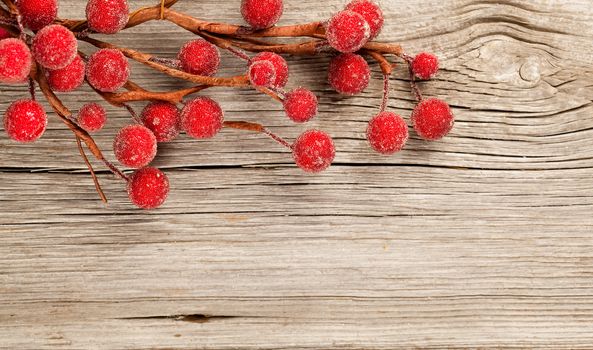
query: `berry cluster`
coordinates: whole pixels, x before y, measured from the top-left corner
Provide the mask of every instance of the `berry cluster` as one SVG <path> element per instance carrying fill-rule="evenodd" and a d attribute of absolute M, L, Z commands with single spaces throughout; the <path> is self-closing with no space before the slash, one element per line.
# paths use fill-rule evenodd
<path fill-rule="evenodd" d="M 87 159 L 79 140 L 84 141 L 89 151 L 115 174 L 126 180 L 129 200 L 140 208 L 153 209 L 163 204 L 169 192 L 169 179 L 162 171 L 150 166 L 157 153 L 159 143 L 173 141 L 183 132 L 190 138 L 203 139 L 215 137 L 223 127 L 252 131 L 266 135 L 291 151 L 295 165 L 307 172 L 317 173 L 327 169 L 333 161 L 336 153 L 334 142 L 330 135 L 316 128 L 305 131 L 290 143 L 259 124 L 239 121 L 225 121 L 223 108 L 213 99 L 203 96 L 187 98 L 191 94 L 213 86 L 251 87 L 281 102 L 288 120 L 297 123 L 306 123 L 318 115 L 318 99 L 313 92 L 303 87 L 284 90 L 289 82 L 289 66 L 282 54 L 317 54 L 330 47 L 335 53 L 328 66 L 328 84 L 339 93 L 351 96 L 363 92 L 370 83 L 371 69 L 364 56 L 369 56 L 379 63 L 383 73 L 384 91 L 380 110 L 368 123 L 366 134 L 370 147 L 381 154 L 391 154 L 401 150 L 409 137 L 407 123 L 401 116 L 386 110 L 389 92 L 389 78 L 394 65 L 387 60 L 386 55 L 398 56 L 408 64 L 412 91 L 419 102 L 410 117 L 414 131 L 425 140 L 437 140 L 446 135 L 453 127 L 453 115 L 447 103 L 434 98 L 424 99 L 415 82 L 416 78 L 426 80 L 437 74 L 439 62 L 433 54 L 422 53 L 414 57 L 405 54 L 399 45 L 386 44 L 376 45 L 372 40 L 378 36 L 384 23 L 384 17 L 380 7 L 371 0 L 353 0 L 327 21 L 307 23 L 293 26 L 276 26 L 283 12 L 283 0 L 242 0 L 240 11 L 248 26 L 205 22 L 169 9 L 177 0 L 161 0 L 155 7 L 143 8 L 131 13 L 127 0 L 87 0 L 86 21 L 61 20 L 57 18 L 58 0 L 3 0 L 9 17 L 0 14 L 0 84 L 28 84 L 30 96 L 13 102 L 4 113 L 4 128 L 9 137 L 18 142 L 32 142 L 43 136 L 47 123 L 47 114 L 35 98 L 35 83 L 39 84 L 40 89 L 57 114 L 76 134 L 81 154 Z M 126 28 L 156 19 L 166 19 L 201 36 L 184 44 L 174 58 L 163 58 L 120 47 L 91 37 L 95 33 L 114 34 Z M 96 102 L 82 105 L 76 114 L 70 113 L 55 94 L 76 91 L 86 81 L 107 103 L 129 110 L 133 122 L 118 131 L 113 142 L 113 153 L 120 164 L 135 170 L 128 176 L 105 158 L 90 135 L 101 130 L 108 120 L 105 108 Z M 137 61 L 165 74 L 200 84 L 193 88 L 161 93 L 146 90 L 130 80 L 131 71 L 128 59 Z M 226 50 L 245 62 L 243 75 L 228 78 L 216 76 L 221 62 L 221 50 Z M 296 44 L 267 41 L 261 37 L 307 37 L 313 40 Z M 98 50 L 88 56 L 78 50 L 79 39 L 96 46 Z M 148 101 L 138 116 L 129 102 Z M 90 163 L 86 160 L 99 193 L 105 198 Z"/>

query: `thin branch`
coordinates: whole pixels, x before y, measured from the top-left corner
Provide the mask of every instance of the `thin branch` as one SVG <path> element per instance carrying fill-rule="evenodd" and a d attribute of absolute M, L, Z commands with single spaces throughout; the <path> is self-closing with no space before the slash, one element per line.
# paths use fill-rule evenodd
<path fill-rule="evenodd" d="M 94 170 L 91 163 L 90 162 L 84 151 L 80 138 L 77 136 L 75 136 L 77 144 L 78 149 L 80 154 L 88 168 L 93 181 L 95 186 L 95 188 L 101 200 L 105 203 L 109 202 L 108 201 L 102 189 Z"/>
<path fill-rule="evenodd" d="M 280 144 L 292 150 L 292 145 L 284 139 L 277 135 L 273 133 L 268 129 L 261 124 L 249 122 L 241 121 L 224 121 L 223 124 L 224 127 L 248 131 L 265 134 Z"/>

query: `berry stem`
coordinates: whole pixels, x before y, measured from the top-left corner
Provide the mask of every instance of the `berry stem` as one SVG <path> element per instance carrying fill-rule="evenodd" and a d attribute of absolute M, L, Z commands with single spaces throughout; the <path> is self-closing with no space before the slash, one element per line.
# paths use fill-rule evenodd
<path fill-rule="evenodd" d="M 384 112 L 386 109 L 388 103 L 390 88 L 389 84 L 390 82 L 390 75 L 384 74 L 383 75 L 383 94 L 382 101 L 380 107 L 380 112 Z"/>
<path fill-rule="evenodd" d="M 78 149 L 80 154 L 88 168 L 93 181 L 95 186 L 95 188 L 101 200 L 105 203 L 109 202 L 108 201 L 102 189 L 95 172 L 92 165 L 89 160 L 84 151 L 80 138 L 76 135 L 76 140 Z"/>
<path fill-rule="evenodd" d="M 284 139 L 277 135 L 273 133 L 268 129 L 261 124 L 249 122 L 241 121 L 226 121 L 222 123 L 224 127 L 261 133 L 265 134 L 280 144 L 292 150 L 292 145 Z"/>
<path fill-rule="evenodd" d="M 29 77 L 29 83 L 28 81 L 29 88 L 29 92 L 32 100 L 34 101 L 36 100 L 35 89 L 35 81 L 33 78 Z"/>
<path fill-rule="evenodd" d="M 393 65 L 385 58 L 385 56 L 377 52 L 371 51 L 364 51 L 367 53 L 374 59 L 378 62 L 380 67 L 383 74 L 383 88 L 382 101 L 380 107 L 380 112 L 385 111 L 388 103 L 390 88 L 389 83 L 390 85 L 390 77 L 392 73 L 393 69 Z"/>
<path fill-rule="evenodd" d="M 140 119 L 138 115 L 133 108 L 133 107 L 126 103 L 123 103 L 122 106 L 127 109 L 127 110 L 130 114 L 133 120 L 138 124 L 143 124 L 141 119 Z"/>
<path fill-rule="evenodd" d="M 408 66 L 409 76 L 410 85 L 412 92 L 414 95 L 416 100 L 419 102 L 423 100 L 423 97 L 421 92 L 417 85 L 416 80 L 416 78 L 412 68 L 412 63 L 414 59 L 413 57 L 405 53 L 402 53 L 401 57 L 406 62 Z"/>
<path fill-rule="evenodd" d="M 154 56 L 150 58 L 150 62 L 154 62 L 168 66 L 175 69 L 180 69 L 181 65 L 180 64 L 180 60 L 176 59 L 164 58 Z"/>

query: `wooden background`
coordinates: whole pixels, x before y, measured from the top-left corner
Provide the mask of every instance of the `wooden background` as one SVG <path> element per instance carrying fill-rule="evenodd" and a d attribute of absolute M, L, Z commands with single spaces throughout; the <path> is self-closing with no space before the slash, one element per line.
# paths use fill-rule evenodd
<path fill-rule="evenodd" d="M 293 165 L 289 153 L 265 137 L 227 129 L 212 140 L 198 141 L 183 137 L 160 148 L 156 164 L 169 174 L 173 191 L 162 209 L 146 212 L 131 207 L 121 183 L 105 172 L 99 175 L 111 203 L 105 207 L 99 200 L 70 133 L 52 114 L 47 134 L 35 144 L 15 144 L 0 136 L 0 349 L 173 349 L 338 348 L 391 349 L 399 347 L 444 348 L 589 348 L 593 347 L 593 11 L 591 0 L 420 0 L 383 0 L 387 24 L 379 40 L 401 42 L 411 54 L 425 49 L 439 53 L 443 68 L 437 79 L 422 86 L 427 95 L 447 99 L 458 118 L 450 137 L 430 144 L 413 136 L 404 151 L 390 158 L 371 153 L 363 138 L 367 120 L 378 108 L 381 85 L 377 65 L 372 66 L 376 78 L 362 96 L 341 98 L 324 81 L 328 58 L 290 58 L 291 75 L 289 86 L 306 85 L 320 95 L 320 116 L 308 125 L 293 125 L 284 117 L 279 104 L 250 90 L 214 89 L 205 93 L 221 102 L 229 119 L 258 120 L 290 140 L 308 127 L 321 127 L 335 137 L 338 152 L 334 167 L 320 175 L 306 175 Z M 153 22 L 107 38 L 116 43 L 170 58 L 191 35 L 164 22 Z M 287 0 L 281 24 L 328 18 L 345 1 Z M 239 1 L 184 0 L 174 7 L 200 17 L 239 23 Z M 389 107 L 408 118 L 413 104 L 401 65 Z M 108 126 L 96 139 L 112 160 L 110 145 L 115 131 L 130 121 L 124 111 L 110 108 Z M 133 80 L 154 89 L 171 89 L 184 85 L 134 65 Z M 85 0 L 61 0 L 61 17 L 83 17 Z M 72 110 L 98 98 L 86 88 L 84 92 L 61 95 Z M 1 86 L 0 111 L 12 100 L 26 95 L 25 88 Z M 222 76 L 242 71 L 241 62 L 225 54 Z M 153 3 L 133 0 L 133 8 Z"/>

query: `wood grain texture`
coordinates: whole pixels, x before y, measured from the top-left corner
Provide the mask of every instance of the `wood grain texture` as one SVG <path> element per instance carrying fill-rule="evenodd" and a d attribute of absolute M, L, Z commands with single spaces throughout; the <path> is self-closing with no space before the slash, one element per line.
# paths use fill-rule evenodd
<path fill-rule="evenodd" d="M 98 175 L 111 202 L 106 207 L 99 201 L 71 134 L 52 116 L 48 131 L 37 144 L 17 145 L 0 136 L 0 349 L 338 349 L 451 348 L 591 348 L 593 344 L 593 70 L 593 6 L 587 1 L 382 0 L 387 23 L 380 40 L 399 42 L 411 53 L 426 49 L 440 54 L 443 69 L 435 81 L 422 85 L 427 95 L 442 97 L 452 104 L 457 120 L 451 135 L 440 142 L 426 143 L 413 136 L 404 152 L 389 158 L 373 154 L 363 140 L 365 125 L 380 103 L 379 69 L 372 66 L 376 78 L 361 96 L 346 98 L 333 94 L 323 78 L 328 58 L 290 58 L 291 86 L 308 85 L 320 96 L 320 117 L 306 126 L 289 124 L 277 103 L 250 90 L 213 89 L 204 93 L 222 102 L 228 119 L 258 120 L 290 139 L 309 127 L 320 127 L 335 136 L 338 152 L 335 166 L 322 175 L 305 175 L 291 164 L 290 154 L 264 137 L 226 130 L 210 141 L 196 141 L 183 137 L 161 148 L 156 164 L 168 172 L 172 185 L 171 198 L 161 210 L 146 212 L 131 208 L 120 182 L 104 172 Z M 119 44 L 170 57 L 190 35 L 164 22 L 152 22 L 109 38 Z M 326 18 L 341 7 L 344 1 L 286 1 L 283 24 Z M 175 7 L 197 16 L 239 23 L 238 1 L 180 1 Z M 413 105 L 402 68 L 394 79 L 389 107 L 407 118 Z M 109 108 L 110 123 L 96 139 L 113 160 L 109 146 L 115 131 L 130 120 L 125 111 Z M 133 79 L 154 89 L 173 89 L 184 85 L 134 65 Z M 60 16 L 83 17 L 84 0 L 61 0 Z M 65 103 L 73 109 L 97 98 L 86 89 L 80 94 L 63 94 Z M 15 97 L 26 96 L 26 89 L 1 86 L 0 111 Z M 222 75 L 241 72 L 241 63 L 226 54 Z M 153 3 L 148 1 L 132 1 L 133 8 Z"/>

